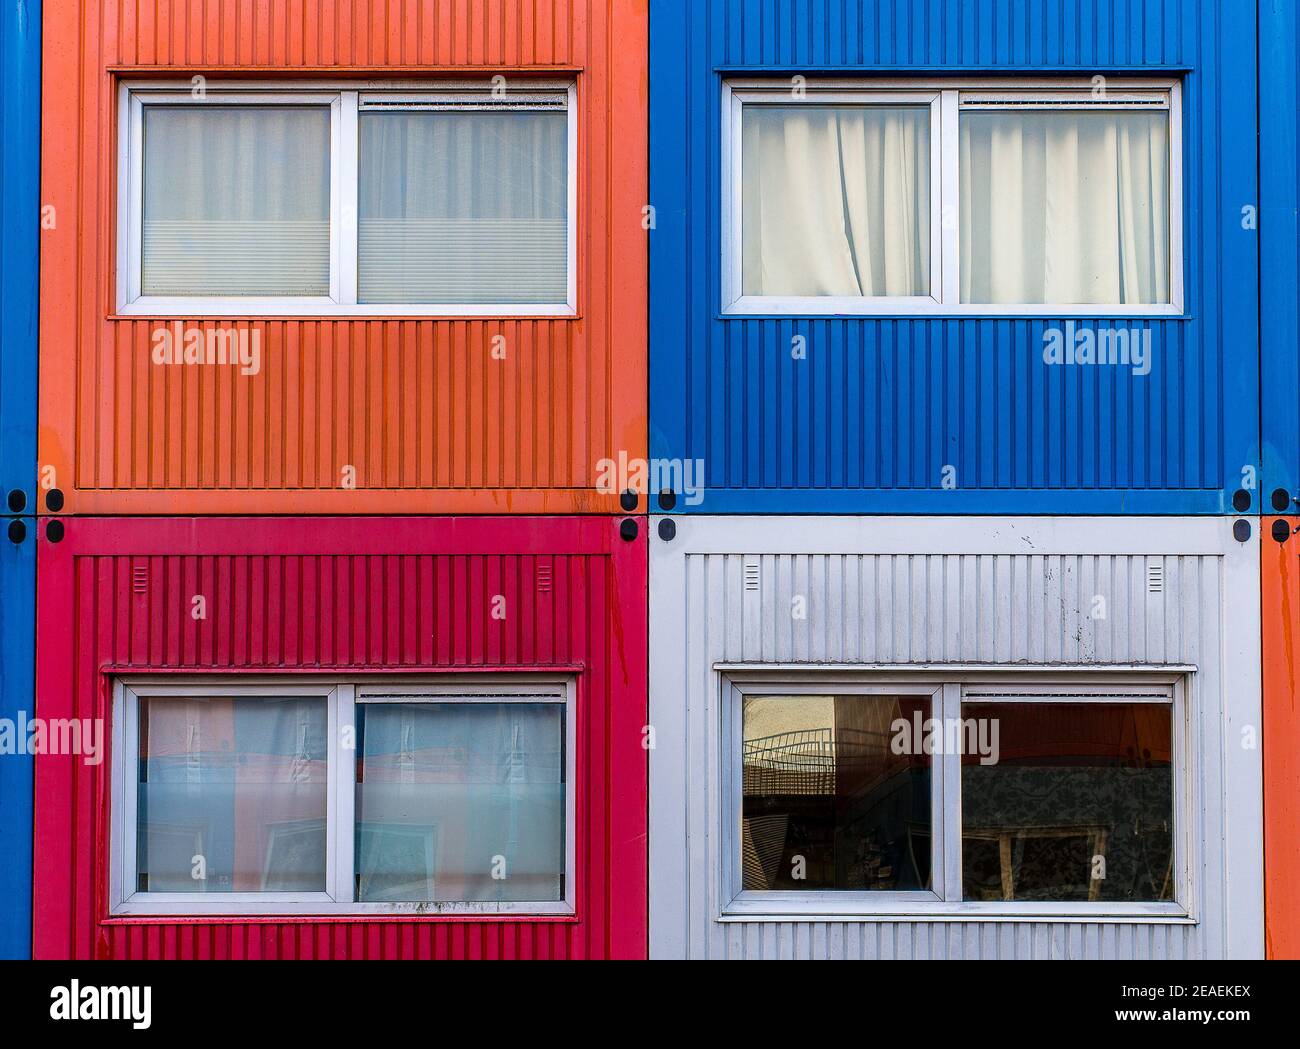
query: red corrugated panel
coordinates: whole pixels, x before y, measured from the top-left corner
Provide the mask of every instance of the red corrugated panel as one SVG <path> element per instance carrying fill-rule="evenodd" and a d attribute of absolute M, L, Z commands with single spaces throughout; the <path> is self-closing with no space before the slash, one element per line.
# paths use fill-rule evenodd
<path fill-rule="evenodd" d="M 619 520 L 604 518 L 457 519 L 449 518 L 251 520 L 217 519 L 69 519 L 62 543 L 41 536 L 37 711 L 42 718 L 110 718 L 112 677 L 118 673 L 346 673 L 563 670 L 578 681 L 576 918 L 486 919 L 465 917 L 211 919 L 107 917 L 109 762 L 90 767 L 74 756 L 41 756 L 37 762 L 35 954 L 45 958 L 222 958 L 643 957 L 646 950 L 646 754 L 641 744 L 646 711 L 646 539 L 622 540 Z M 490 616 L 491 597 L 501 593 L 512 611 L 504 621 Z M 207 596 L 207 620 L 192 619 L 190 599 L 197 592 Z M 550 587 L 537 585 L 542 566 L 549 568 Z"/>

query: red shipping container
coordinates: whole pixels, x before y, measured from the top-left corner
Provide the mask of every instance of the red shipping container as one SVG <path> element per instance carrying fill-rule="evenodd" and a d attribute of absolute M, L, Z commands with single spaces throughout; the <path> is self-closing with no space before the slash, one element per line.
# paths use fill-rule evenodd
<path fill-rule="evenodd" d="M 37 715 L 48 724 L 102 725 L 101 761 L 88 760 L 88 751 L 37 756 L 34 957 L 50 958 L 642 958 L 646 952 L 646 540 L 643 520 L 568 518 L 85 519 L 45 521 L 39 555 Z M 194 886 L 167 884 L 163 861 L 136 834 L 188 846 L 219 866 L 216 830 L 195 824 L 195 810 L 225 789 L 212 770 L 224 760 L 243 797 L 221 811 L 243 828 L 273 818 L 258 790 L 310 796 L 319 761 L 305 729 L 284 749 L 248 745 L 249 724 L 223 724 L 237 700 L 205 700 L 204 715 L 185 726 L 175 716 L 195 690 L 255 698 L 324 689 L 366 695 L 435 692 L 477 696 L 499 715 L 507 692 L 562 685 L 568 817 L 563 889 L 548 912 L 499 904 L 480 892 L 476 911 L 388 906 L 247 905 L 231 914 L 220 891 L 165 892 Z M 294 894 L 303 870 L 314 877 L 315 834 L 345 843 L 328 862 L 352 865 L 351 830 L 338 815 L 353 808 L 352 766 L 359 771 L 382 747 L 361 738 L 359 713 L 356 753 L 329 765 L 345 776 L 329 803 L 329 830 L 294 823 L 307 837 L 279 836 L 279 858 L 255 857 L 253 881 Z M 403 737 L 400 756 L 444 785 L 465 762 L 463 735 L 431 757 Z M 438 825 L 439 883 L 455 887 L 457 869 L 468 869 L 464 825 L 450 817 Z M 494 783 L 451 790 L 525 794 L 527 771 L 498 765 Z M 538 829 L 523 801 L 512 812 L 511 840 L 528 840 Z M 245 879 L 258 839 L 235 833 Z M 120 714 L 127 693 L 144 696 L 136 720 Z M 348 902 L 354 879 L 341 874 L 332 891 Z M 512 756 L 520 745 L 524 714 L 513 715 Z M 127 826 L 125 817 L 147 798 L 148 814 Z M 292 763 L 294 784 L 267 783 Z M 269 708 L 251 705 L 238 708 L 255 722 Z M 380 724 L 381 707 L 366 707 L 366 724 Z M 219 755 L 236 740 L 237 765 Z"/>
<path fill-rule="evenodd" d="M 1300 537 L 1296 536 L 1300 518 L 1262 518 L 1263 700 L 1264 795 L 1265 817 L 1265 929 L 1267 958 L 1300 960 L 1300 805 L 1300 702 L 1300 658 L 1296 655 L 1300 637 Z"/>

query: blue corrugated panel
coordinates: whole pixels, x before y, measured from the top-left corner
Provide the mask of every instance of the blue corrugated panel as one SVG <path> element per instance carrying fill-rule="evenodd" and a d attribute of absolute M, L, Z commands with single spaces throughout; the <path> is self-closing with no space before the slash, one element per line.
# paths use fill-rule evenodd
<path fill-rule="evenodd" d="M 773 513 L 1083 513 L 1232 514 L 1234 494 L 1253 485 L 1260 470 L 1258 232 L 1245 217 L 1257 201 L 1256 3 L 1248 0 L 738 0 L 651 0 L 651 199 L 657 211 L 651 258 L 651 450 L 656 460 L 703 460 L 707 492 L 698 506 L 677 499 L 676 512 Z M 727 318 L 721 315 L 721 92 L 730 75 L 935 75 L 1159 75 L 1182 78 L 1185 313 L 1178 317 L 1086 321 L 1092 326 L 1151 327 L 1154 365 L 1146 377 L 1118 368 L 1049 367 L 1041 357 L 1046 318 Z M 791 339 L 806 336 L 807 359 L 792 360 Z M 1261 512 L 1260 490 L 1254 489 L 1249 512 Z"/>
<path fill-rule="evenodd" d="M 33 821 L 33 760 L 26 752 L 24 724 L 34 715 L 35 519 L 9 516 L 0 523 L 0 725 L 0 959 L 28 958 L 31 950 L 31 912 Z"/>
<path fill-rule="evenodd" d="M 28 958 L 31 950 L 33 763 L 25 748 L 23 725 L 34 712 L 35 518 L 12 515 L 35 510 L 40 130 L 40 0 L 0 0 L 0 516 L 0 692 L 0 959 Z"/>
<path fill-rule="evenodd" d="M 0 513 L 12 512 L 22 506 L 34 512 L 36 468 L 36 408 L 40 123 L 40 40 L 41 8 L 39 0 L 0 0 L 0 246 L 0 396 Z"/>
<path fill-rule="evenodd" d="M 1300 222 L 1300 143 L 1297 136 L 1297 112 L 1300 107 L 1300 27 L 1295 0 L 1262 0 L 1260 11 L 1260 150 L 1261 340 L 1263 388 L 1263 487 L 1268 512 L 1296 512 L 1296 499 L 1300 492 L 1300 292 Z"/>

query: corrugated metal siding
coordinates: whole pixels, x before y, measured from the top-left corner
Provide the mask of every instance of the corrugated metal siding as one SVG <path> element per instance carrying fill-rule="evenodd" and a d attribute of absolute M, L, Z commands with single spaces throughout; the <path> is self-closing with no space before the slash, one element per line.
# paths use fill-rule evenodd
<path fill-rule="evenodd" d="M 92 769 L 67 756 L 39 759 L 35 894 L 37 956 L 90 958 L 643 957 L 646 951 L 645 880 L 646 758 L 639 741 L 645 720 L 645 538 L 629 544 L 619 539 L 617 519 L 490 520 L 409 518 L 400 520 L 312 519 L 258 523 L 227 519 L 71 520 L 62 544 L 42 543 L 38 708 L 43 717 L 110 717 L 113 672 L 391 672 L 578 668 L 577 919 L 186 919 L 106 920 L 109 762 Z M 208 620 L 191 619 L 190 595 L 208 596 Z M 497 593 L 506 596 L 507 620 L 492 619 L 489 605 Z M 550 590 L 538 588 L 537 568 L 550 567 Z"/>
<path fill-rule="evenodd" d="M 15 0 L 0 7 L 0 243 L 4 246 L 0 254 L 0 513 L 10 512 L 10 492 L 21 494 L 27 512 L 35 512 L 38 245 L 40 214 L 39 188 L 41 0 Z"/>
<path fill-rule="evenodd" d="M 1263 437 L 1263 491 L 1266 512 L 1293 512 L 1300 493 L 1300 348 L 1296 334 L 1300 331 L 1300 307 L 1295 290 L 1300 282 L 1300 140 L 1297 117 L 1300 107 L 1300 23 L 1293 0 L 1261 0 L 1259 36 L 1260 62 L 1260 182 L 1262 413 Z M 1283 491 L 1288 502 L 1273 501 L 1274 492 Z"/>
<path fill-rule="evenodd" d="M 651 245 L 651 441 L 656 458 L 705 460 L 708 491 L 701 505 L 678 511 L 742 513 L 1224 513 L 1247 465 L 1258 465 L 1258 248 L 1255 231 L 1242 229 L 1242 209 L 1257 200 L 1255 3 L 1232 0 L 1130 0 L 1034 3 L 980 0 L 901 4 L 878 0 L 660 0 L 652 17 L 652 195 L 660 214 Z M 1117 370 L 1050 367 L 1041 361 L 1043 321 L 999 319 L 724 319 L 720 317 L 720 82 L 725 75 L 922 75 L 935 72 L 974 75 L 1186 74 L 1183 78 L 1186 319 L 1151 319 L 1154 368 L 1144 379 Z M 807 360 L 790 359 L 794 335 L 807 337 Z M 955 467 L 956 490 L 942 491 L 944 466 Z M 1094 319 L 1095 325 L 1129 327 L 1139 321 Z"/>
<path fill-rule="evenodd" d="M 25 519 L 26 538 L 16 545 L 7 533 L 14 518 L 0 519 L 0 602 L 0 717 L 12 723 L 15 744 L 24 734 L 17 727 L 34 717 L 34 646 L 36 536 L 34 519 Z M 10 752 L 0 755 L 0 959 L 24 959 L 31 956 L 31 936 L 33 760 L 28 754 Z"/>
<path fill-rule="evenodd" d="M 639 216 L 646 201 L 646 4 L 594 0 L 451 0 L 437 5 L 370 0 L 319 3 L 218 0 L 117 0 L 91 5 L 52 0 L 46 3 L 46 95 L 44 200 L 58 206 L 59 228 L 47 234 L 43 286 L 42 463 L 54 465 L 70 511 L 93 513 L 618 512 L 617 496 L 596 493 L 598 459 L 645 455 L 645 379 L 646 243 Z M 321 78 L 576 75 L 579 98 L 578 318 L 542 320 L 299 320 L 222 322 L 262 332 L 262 373 L 237 380 L 217 367 L 158 368 L 149 359 L 154 319 L 114 319 L 116 80 L 165 72 L 169 77 L 210 76 Z M 356 467 L 356 490 L 341 488 L 342 467 Z M 506 360 L 490 356 L 496 336 L 506 338 Z M 174 318 L 208 328 L 201 318 Z"/>
<path fill-rule="evenodd" d="M 1262 601 L 1266 614 L 1263 621 L 1265 865 L 1266 879 L 1266 944 L 1269 958 L 1300 960 L 1300 805 L 1300 751 L 1300 664 L 1296 652 L 1300 621 L 1300 540 L 1293 535 L 1300 526 L 1300 518 L 1265 518 L 1262 548 Z M 1274 524 L 1286 524 L 1289 538 L 1280 543 L 1271 538 Z"/>
<path fill-rule="evenodd" d="M 683 520 L 674 542 L 653 541 L 651 553 L 651 716 L 659 743 L 651 755 L 651 956 L 766 957 L 1188 958 L 1262 954 L 1259 757 L 1236 744 L 1244 727 L 1259 726 L 1257 540 L 1237 545 L 1227 520 L 1081 520 L 1010 518 L 821 519 L 814 529 L 803 519 L 727 517 Z M 720 664 L 781 664 L 1042 666 L 1195 665 L 1200 806 L 1194 863 L 1200 896 L 1197 926 L 1096 922 L 719 922 L 718 785 L 715 769 L 720 720 Z M 745 563 L 760 564 L 759 591 L 745 592 Z M 1147 569 L 1163 566 L 1163 592 L 1148 593 Z M 1094 594 L 1106 598 L 1106 619 L 1091 618 Z M 795 595 L 806 598 L 806 619 L 791 616 Z"/>

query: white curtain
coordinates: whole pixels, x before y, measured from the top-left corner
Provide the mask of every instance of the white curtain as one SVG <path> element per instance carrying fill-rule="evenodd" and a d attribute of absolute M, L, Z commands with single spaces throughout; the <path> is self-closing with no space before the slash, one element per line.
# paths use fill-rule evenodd
<path fill-rule="evenodd" d="M 327 107 L 219 106 L 144 107 L 144 180 L 142 267 L 142 294 L 173 296 L 322 296 L 330 293 L 330 112 Z"/>
<path fill-rule="evenodd" d="M 1169 302 L 1169 130 L 1166 112 L 1071 110 L 1015 112 L 1000 110 L 961 113 L 961 290 L 964 303 L 1043 303 L 1152 304 Z"/>
<path fill-rule="evenodd" d="M 745 106 L 742 129 L 742 291 L 748 296 L 917 296 L 930 294 L 930 107 L 834 106 L 781 106 Z"/>
<path fill-rule="evenodd" d="M 563 899 L 565 862 L 565 803 L 564 712 L 559 704 L 507 703 L 407 703 L 358 704 L 355 868 L 357 900 L 389 902 L 462 901 L 557 901 Z"/>
<path fill-rule="evenodd" d="M 327 709 L 323 698 L 176 698 L 154 697 L 140 700 L 140 745 L 137 826 L 139 889 L 182 892 L 283 891 L 324 891 L 328 784 Z"/>
<path fill-rule="evenodd" d="M 563 304 L 568 298 L 568 213 L 567 114 L 556 112 L 480 112 L 401 111 L 360 114 L 359 300 L 364 303 Z"/>

